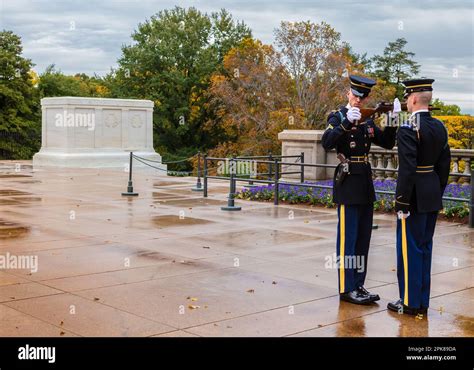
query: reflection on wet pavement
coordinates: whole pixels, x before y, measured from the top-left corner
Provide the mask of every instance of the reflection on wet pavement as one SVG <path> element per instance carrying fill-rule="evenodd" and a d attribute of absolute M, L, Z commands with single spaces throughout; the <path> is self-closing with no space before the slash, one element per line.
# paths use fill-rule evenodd
<path fill-rule="evenodd" d="M 28 192 L 20 191 L 12 189 L 1 189 L 0 192 L 0 196 L 9 196 L 26 195 L 32 195 L 32 194 Z"/>
<path fill-rule="evenodd" d="M 209 180 L 209 198 L 191 190 L 197 179 L 160 177 L 152 173 L 134 173 L 134 185 L 139 197 L 127 198 L 120 196 L 127 186 L 127 174 L 119 170 L 54 169 L 33 171 L 29 161 L 21 161 L 21 172 L 15 172 L 16 162 L 0 162 L 0 255 L 11 254 L 38 256 L 37 273 L 22 269 L 2 269 L 0 276 L 0 336 L 58 335 L 57 324 L 62 321 L 65 335 L 146 336 L 173 332 L 209 336 L 474 336 L 474 291 L 472 278 L 474 271 L 474 231 L 463 225 L 440 221 L 436 229 L 433 257 L 431 306 L 428 315 L 420 319 L 386 311 L 388 301 L 396 298 L 395 221 L 393 215 L 376 213 L 375 219 L 380 228 L 373 231 L 367 279 L 367 289 L 380 294 L 382 300 L 373 306 L 356 306 L 339 301 L 337 291 L 337 271 L 325 263 L 335 250 L 336 210 L 326 208 L 283 205 L 236 200 L 242 212 L 224 212 L 219 207 L 227 203 L 228 182 Z M 72 318 L 64 308 L 74 304 L 80 308 Z M 179 307 L 184 307 L 185 315 L 179 314 Z M 295 311 L 289 315 L 289 306 Z M 190 304 L 199 308 L 189 309 Z"/>
<path fill-rule="evenodd" d="M 199 225 L 212 223 L 212 221 L 190 217 L 184 217 L 173 215 L 165 215 L 161 216 L 156 216 L 152 217 L 152 222 L 160 228 L 171 227 L 185 226 L 192 225 Z"/>
<path fill-rule="evenodd" d="M 19 238 L 26 235 L 29 231 L 30 227 L 19 224 L 14 222 L 10 222 L 3 219 L 0 219 L 0 239 L 6 239 Z"/>
<path fill-rule="evenodd" d="M 25 175 L 11 174 L 0 174 L 0 179 L 4 179 L 17 178 L 30 178 L 33 176 L 29 175 Z"/>
<path fill-rule="evenodd" d="M 215 206 L 219 206 L 223 204 L 223 202 L 219 200 L 214 199 L 200 198 L 195 198 L 193 199 L 179 199 L 165 200 L 162 202 L 167 204 L 166 205 L 178 206 L 183 207 L 199 207 L 211 205 Z"/>

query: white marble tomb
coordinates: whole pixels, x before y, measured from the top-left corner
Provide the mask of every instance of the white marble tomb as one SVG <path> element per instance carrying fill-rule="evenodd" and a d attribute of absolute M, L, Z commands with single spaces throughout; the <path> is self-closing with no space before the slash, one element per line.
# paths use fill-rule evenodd
<path fill-rule="evenodd" d="M 129 161 L 129 152 L 133 151 L 136 155 L 159 162 L 151 164 L 166 171 L 166 165 L 161 164 L 161 156 L 153 149 L 153 102 L 148 100 L 95 98 L 83 97 L 53 97 L 41 99 L 42 113 L 42 143 L 41 150 L 33 156 L 33 167 L 42 167 L 105 168 L 124 167 Z M 134 161 L 133 168 L 146 166 L 138 161 Z M 157 170 L 156 175 L 166 175 L 166 172 Z"/>

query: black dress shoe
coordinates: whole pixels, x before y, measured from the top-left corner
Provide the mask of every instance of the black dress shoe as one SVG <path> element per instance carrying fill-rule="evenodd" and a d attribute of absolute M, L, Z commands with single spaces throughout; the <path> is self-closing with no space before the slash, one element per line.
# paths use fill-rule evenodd
<path fill-rule="evenodd" d="M 399 301 L 388 303 L 387 308 L 392 311 L 415 316 L 419 314 L 420 313 L 424 313 L 419 309 L 410 307 L 403 304 L 401 299 L 397 300 Z"/>
<path fill-rule="evenodd" d="M 372 303 L 371 299 L 367 295 L 363 294 L 357 290 L 353 290 L 353 291 L 345 293 L 340 294 L 340 300 L 356 304 L 362 305 L 366 305 Z"/>
<path fill-rule="evenodd" d="M 358 291 L 363 294 L 368 296 L 371 300 L 373 302 L 380 300 L 380 298 L 378 294 L 373 294 L 368 291 L 362 286 L 360 286 L 359 288 L 358 286 Z"/>

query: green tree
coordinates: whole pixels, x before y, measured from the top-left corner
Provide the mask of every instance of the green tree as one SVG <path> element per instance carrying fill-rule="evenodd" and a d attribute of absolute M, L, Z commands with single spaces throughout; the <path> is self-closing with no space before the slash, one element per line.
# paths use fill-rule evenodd
<path fill-rule="evenodd" d="M 39 76 L 39 81 L 38 88 L 41 98 L 45 97 L 66 96 L 104 97 L 106 97 L 109 93 L 108 89 L 104 86 L 104 82 L 98 76 L 90 77 L 83 73 L 74 75 L 74 76 L 65 75 L 52 64 L 47 67 L 44 73 Z"/>
<path fill-rule="evenodd" d="M 432 104 L 432 106 L 440 109 L 433 112 L 438 116 L 460 116 L 461 114 L 461 109 L 459 106 L 455 105 L 450 105 L 446 104 L 438 99 L 435 99 Z"/>
<path fill-rule="evenodd" d="M 45 69 L 44 73 L 40 74 L 38 87 L 40 94 L 41 98 L 45 97 L 66 96 L 81 96 L 80 87 L 79 81 L 71 76 L 66 76 L 60 71 L 55 69 L 54 63 Z"/>
<path fill-rule="evenodd" d="M 401 82 L 414 76 L 419 72 L 420 65 L 413 60 L 415 53 L 404 50 L 407 42 L 404 38 L 399 38 L 393 42 L 389 42 L 382 55 L 375 55 L 371 60 L 373 70 L 372 73 L 377 77 L 388 82 L 396 87 L 398 97 L 402 98 L 404 89 Z"/>
<path fill-rule="evenodd" d="M 215 116 L 207 92 L 212 73 L 221 69 L 224 55 L 244 38 L 251 36 L 251 31 L 247 26 L 232 19 L 231 15 L 224 10 L 210 15 L 204 14 L 192 7 L 187 10 L 176 6 L 174 9 L 161 11 L 139 26 L 132 36 L 134 44 L 122 47 L 122 55 L 118 62 L 120 66 L 105 78 L 105 82 L 113 97 L 125 97 L 149 99 L 155 102 L 154 119 L 155 146 L 162 153 L 176 153 L 185 157 L 199 148 L 211 147 L 216 144 L 208 133 L 201 128 Z"/>
<path fill-rule="evenodd" d="M 362 73 L 371 69 L 371 65 L 372 61 L 367 55 L 367 53 L 360 54 L 354 51 L 349 43 L 343 41 L 342 44 L 346 54 L 349 56 L 352 69 L 351 72 Z"/>
<path fill-rule="evenodd" d="M 31 70 L 32 64 L 31 60 L 22 57 L 21 38 L 10 31 L 2 30 L 0 34 L 0 159 L 29 159 L 39 149 L 41 128 L 38 95 L 33 85 Z"/>

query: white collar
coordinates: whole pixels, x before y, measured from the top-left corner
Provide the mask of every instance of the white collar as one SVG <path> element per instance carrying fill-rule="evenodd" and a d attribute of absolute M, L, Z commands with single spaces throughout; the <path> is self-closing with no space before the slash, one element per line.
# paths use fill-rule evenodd
<path fill-rule="evenodd" d="M 427 109 L 421 109 L 419 110 L 418 110 L 412 113 L 410 117 L 410 118 L 414 116 L 415 114 L 423 112 L 429 112 L 429 110 Z"/>

